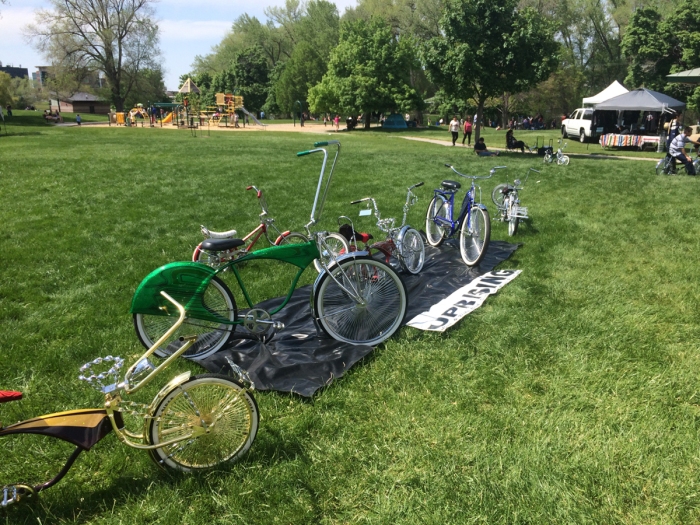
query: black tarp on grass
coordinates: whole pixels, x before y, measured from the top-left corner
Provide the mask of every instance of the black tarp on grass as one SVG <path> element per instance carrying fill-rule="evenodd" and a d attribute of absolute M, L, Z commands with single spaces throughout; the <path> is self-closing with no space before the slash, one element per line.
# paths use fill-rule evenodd
<path fill-rule="evenodd" d="M 285 328 L 270 341 L 264 344 L 246 339 L 235 339 L 225 348 L 200 362 L 207 370 L 217 373 L 231 374 L 227 357 L 247 371 L 258 390 L 272 390 L 299 394 L 309 398 L 319 389 L 341 376 L 357 362 L 372 351 L 373 347 L 339 342 L 317 331 L 311 317 L 309 294 L 312 286 L 304 286 L 294 291 L 288 305 L 273 318 L 284 323 Z M 463 263 L 457 246 L 449 242 L 439 248 L 426 247 L 426 258 L 424 267 L 419 275 L 401 274 L 408 293 L 408 307 L 405 323 L 477 277 L 494 269 L 498 264 L 506 260 L 517 249 L 517 245 L 494 240 L 490 245 L 484 258 L 477 268 L 469 268 Z M 281 302 L 283 298 L 274 298 L 255 306 L 269 311 Z M 237 333 L 245 329 L 237 327 Z"/>

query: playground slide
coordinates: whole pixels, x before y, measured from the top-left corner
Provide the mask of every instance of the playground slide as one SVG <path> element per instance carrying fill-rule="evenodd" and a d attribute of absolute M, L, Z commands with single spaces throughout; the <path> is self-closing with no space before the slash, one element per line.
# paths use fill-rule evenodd
<path fill-rule="evenodd" d="M 251 113 L 243 107 L 238 108 L 240 109 L 253 120 L 256 124 L 264 127 L 266 125 L 261 122 Z"/>
<path fill-rule="evenodd" d="M 170 112 L 162 121 L 162 123 L 171 123 L 173 118 L 173 112 Z"/>

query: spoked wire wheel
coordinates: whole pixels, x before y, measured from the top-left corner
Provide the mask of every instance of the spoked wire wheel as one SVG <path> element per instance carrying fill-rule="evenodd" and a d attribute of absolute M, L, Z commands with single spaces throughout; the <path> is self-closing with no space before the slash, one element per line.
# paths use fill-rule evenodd
<path fill-rule="evenodd" d="M 557 159 L 557 164 L 560 165 L 566 166 L 569 165 L 570 160 L 569 156 L 565 155 L 562 156 L 558 158 Z"/>
<path fill-rule="evenodd" d="M 423 240 L 420 234 L 417 230 L 410 228 L 405 233 L 401 242 L 398 247 L 399 257 L 401 264 L 405 270 L 413 274 L 419 273 L 423 266 L 425 258 L 425 248 Z"/>
<path fill-rule="evenodd" d="M 514 203 L 509 204 L 508 219 L 508 236 L 514 236 L 517 231 L 520 219 L 517 217 L 518 211 L 518 205 Z"/>
<path fill-rule="evenodd" d="M 498 184 L 493 190 L 491 196 L 492 196 L 492 200 L 496 206 L 500 209 L 504 207 L 504 200 L 505 198 L 502 190 L 507 188 L 508 184 Z"/>
<path fill-rule="evenodd" d="M 217 374 L 202 374 L 194 377 L 179 386 L 172 389 L 158 405 L 151 420 L 148 434 L 151 444 L 155 445 L 180 438 L 179 442 L 152 450 L 150 455 L 158 464 L 185 472 L 213 467 L 227 461 L 235 461 L 246 453 L 256 437 L 259 421 L 258 407 L 252 395 L 232 378 Z"/>
<path fill-rule="evenodd" d="M 439 195 L 432 199 L 428 207 L 426 215 L 426 226 L 425 224 L 426 237 L 428 244 L 434 247 L 440 246 L 444 241 L 448 233 L 442 225 L 436 223 L 436 216 L 448 220 L 450 219 L 449 212 L 449 205 L 446 199 Z"/>
<path fill-rule="evenodd" d="M 488 247 L 490 236 L 490 220 L 487 211 L 478 206 L 474 206 L 464 219 L 460 231 L 460 237 L 459 242 L 460 248 L 460 252 L 465 263 L 469 266 L 474 266 L 478 264 L 483 257 Z"/>
<path fill-rule="evenodd" d="M 306 243 L 309 241 L 308 237 L 300 233 L 296 232 L 291 232 L 287 235 L 282 237 L 275 245 L 299 244 Z"/>
<path fill-rule="evenodd" d="M 178 338 L 187 335 L 197 335 L 197 341 L 182 355 L 190 359 L 202 359 L 216 352 L 224 346 L 234 331 L 234 325 L 230 324 L 237 320 L 237 314 L 234 296 L 223 281 L 217 277 L 213 277 L 204 294 L 203 303 L 206 309 L 227 321 L 226 323 L 218 323 L 207 320 L 201 320 L 188 317 L 174 334 L 154 352 L 158 357 L 167 357 L 176 351 L 183 344 Z M 138 338 L 145 347 L 149 348 L 173 326 L 178 318 L 174 316 L 163 316 L 137 313 L 133 315 L 134 324 Z"/>
<path fill-rule="evenodd" d="M 344 260 L 333 266 L 321 276 L 314 293 L 314 313 L 323 331 L 335 339 L 344 342 L 374 346 L 386 340 L 398 330 L 405 316 L 407 304 L 405 287 L 397 273 L 387 264 L 368 257 L 358 257 Z"/>
<path fill-rule="evenodd" d="M 340 255 L 349 253 L 349 245 L 344 236 L 338 233 L 328 233 L 323 239 L 320 250 L 321 258 L 327 267 L 331 265 L 334 260 Z M 324 268 L 323 265 L 319 259 L 313 260 L 314 266 L 318 273 L 322 272 Z"/>

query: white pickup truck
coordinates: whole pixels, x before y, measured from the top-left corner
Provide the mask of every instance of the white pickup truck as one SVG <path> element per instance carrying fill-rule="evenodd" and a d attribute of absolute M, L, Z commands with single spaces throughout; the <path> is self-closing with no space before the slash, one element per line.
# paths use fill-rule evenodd
<path fill-rule="evenodd" d="M 596 110 L 592 108 L 579 108 L 572 112 L 567 119 L 562 120 L 561 131 L 563 138 L 571 137 L 578 138 L 581 143 L 597 139 L 600 135 L 614 131 L 614 128 L 617 121 L 617 112 L 608 110 Z"/>

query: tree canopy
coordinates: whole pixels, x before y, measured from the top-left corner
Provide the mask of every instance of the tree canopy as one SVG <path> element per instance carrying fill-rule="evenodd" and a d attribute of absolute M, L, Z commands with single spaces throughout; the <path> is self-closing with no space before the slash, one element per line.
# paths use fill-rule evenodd
<path fill-rule="evenodd" d="M 430 77 L 449 95 L 457 99 L 474 98 L 477 103 L 477 113 L 480 120 L 487 98 L 498 96 L 505 92 L 514 93 L 521 92 L 548 78 L 557 65 L 558 44 L 554 40 L 554 28 L 546 19 L 530 8 L 518 9 L 516 0 L 448 0 L 440 24 L 442 35 L 432 39 L 425 44 L 423 57 Z M 478 141 L 479 131 L 477 126 L 476 135 Z"/>
<path fill-rule="evenodd" d="M 119 111 L 123 110 L 125 101 L 135 87 L 141 70 L 156 68 L 156 60 L 159 54 L 158 41 L 158 26 L 154 21 L 153 0 L 121 0 L 117 1 L 71 0 L 48 0 L 53 9 L 37 11 L 34 24 L 27 26 L 24 31 L 32 40 L 37 49 L 56 67 L 66 70 L 90 72 L 102 71 L 108 83 L 112 102 Z"/>
<path fill-rule="evenodd" d="M 365 114 L 364 126 L 369 127 L 371 113 L 394 111 L 404 111 L 420 107 L 422 99 L 410 83 L 410 71 L 418 66 L 413 40 L 409 38 L 395 38 L 390 27 L 380 18 L 374 18 L 368 22 L 361 20 L 346 23 L 341 27 L 339 44 L 331 53 L 329 67 L 321 82 L 309 91 L 309 105 L 312 111 L 338 111 L 354 115 Z"/>

